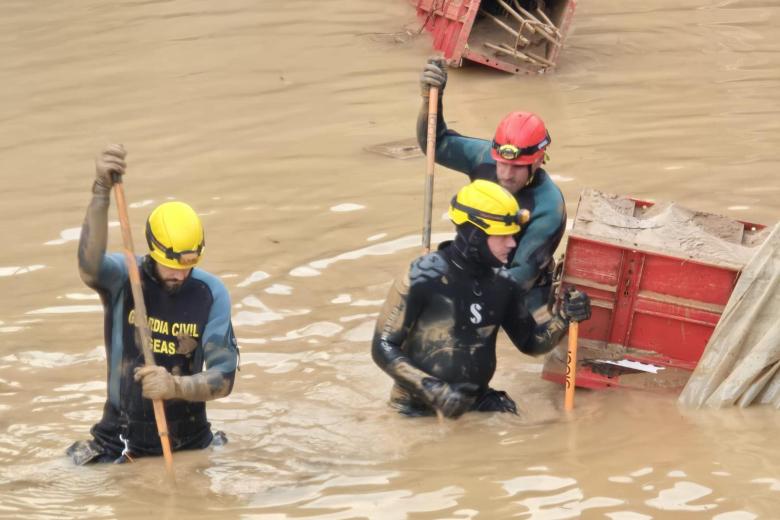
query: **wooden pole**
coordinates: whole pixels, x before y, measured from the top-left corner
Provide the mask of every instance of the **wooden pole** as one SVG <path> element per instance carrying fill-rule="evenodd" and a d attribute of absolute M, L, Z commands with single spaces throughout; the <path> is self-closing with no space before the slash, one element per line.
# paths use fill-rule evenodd
<path fill-rule="evenodd" d="M 428 125 L 427 130 L 426 165 L 425 199 L 423 233 L 422 242 L 424 254 L 430 253 L 432 210 L 432 205 L 434 181 L 434 175 L 436 144 L 439 88 L 431 86 L 429 92 Z"/>
<path fill-rule="evenodd" d="M 565 398 L 564 407 L 567 412 L 573 410 L 576 379 L 577 350 L 578 336 L 578 322 L 572 321 L 569 326 L 566 376 L 565 391 Z"/>
<path fill-rule="evenodd" d="M 426 173 L 424 218 L 423 231 L 423 254 L 430 254 L 431 244 L 432 206 L 434 180 L 434 175 L 437 129 L 439 88 L 431 86 L 429 90 L 429 98 L 426 153 Z M 437 417 L 439 425 L 443 425 L 444 417 L 440 409 L 434 407 Z"/>
<path fill-rule="evenodd" d="M 123 240 L 125 258 L 128 269 L 129 277 L 135 309 L 134 313 L 136 329 L 139 333 L 145 363 L 148 367 L 155 365 L 154 357 L 151 347 L 151 333 L 148 326 L 147 316 L 137 261 L 135 257 L 126 201 L 120 175 L 114 175 L 114 191 L 120 222 Z M 157 399 L 152 402 L 158 432 L 160 437 L 167 473 L 173 476 L 173 464 L 172 453 L 163 403 L 162 400 Z"/>

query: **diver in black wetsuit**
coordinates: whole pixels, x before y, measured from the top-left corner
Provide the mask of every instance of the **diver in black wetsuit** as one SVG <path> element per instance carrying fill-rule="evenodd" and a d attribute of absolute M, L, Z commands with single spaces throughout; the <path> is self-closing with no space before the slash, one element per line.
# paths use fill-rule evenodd
<path fill-rule="evenodd" d="M 525 306 L 524 295 L 509 278 L 504 266 L 516 244 L 514 237 L 528 216 L 528 212 L 522 212 L 513 196 L 498 184 L 484 180 L 476 180 L 460 190 L 450 205 L 449 215 L 458 228 L 455 240 L 441 244 L 438 251 L 420 257 L 412 262 L 406 275 L 395 282 L 378 319 L 372 346 L 372 355 L 375 362 L 396 381 L 390 400 L 401 412 L 410 415 L 428 415 L 439 409 L 446 417 L 456 418 L 468 410 L 517 412 L 515 403 L 505 392 L 493 390 L 488 386 L 496 367 L 496 339 L 499 327 L 503 328 L 517 348 L 527 354 L 536 355 L 550 351 L 565 333 L 570 319 L 581 321 L 590 318 L 590 303 L 586 293 L 574 292 L 565 297 L 559 313 L 546 323 L 538 326 Z"/>

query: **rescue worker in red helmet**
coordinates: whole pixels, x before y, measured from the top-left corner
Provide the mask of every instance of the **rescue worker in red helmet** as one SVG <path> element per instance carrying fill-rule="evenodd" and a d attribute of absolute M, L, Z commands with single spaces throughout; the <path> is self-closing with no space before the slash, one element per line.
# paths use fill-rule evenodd
<path fill-rule="evenodd" d="M 533 312 L 547 303 L 552 281 L 553 255 L 564 233 L 567 219 L 564 199 L 560 190 L 542 167 L 551 139 L 543 121 L 535 114 L 528 112 L 512 112 L 501 119 L 492 140 L 464 136 L 447 128 L 443 115 L 442 95 L 447 81 L 446 65 L 443 59 L 433 58 L 428 60 L 421 75 L 422 104 L 417 121 L 417 136 L 420 147 L 426 152 L 427 145 L 428 105 L 430 87 L 439 87 L 439 101 L 435 161 L 443 166 L 467 174 L 471 180 L 480 179 L 495 181 L 512 193 L 522 208 L 529 209 L 532 220 L 516 236 L 517 246 L 508 268 L 509 276 L 525 291 L 529 291 L 528 305 Z"/>
<path fill-rule="evenodd" d="M 553 348 L 565 333 L 570 320 L 581 321 L 590 318 L 590 300 L 584 292 L 566 293 L 559 310 L 550 320 L 538 325 L 526 307 L 524 293 L 508 276 L 504 267 L 515 244 L 515 237 L 522 227 L 528 225 L 527 214 L 508 191 L 494 182 L 478 179 L 461 189 L 451 202 L 449 215 L 456 228 L 455 241 L 442 243 L 436 251 L 413 260 L 404 276 L 396 280 L 378 318 L 372 345 L 372 356 L 376 364 L 395 380 L 390 403 L 402 413 L 411 416 L 429 415 L 437 411 L 450 418 L 456 418 L 468 410 L 517 413 L 516 403 L 503 391 L 492 389 L 489 385 L 496 367 L 496 337 L 501 327 L 519 351 L 532 355 L 544 354 Z"/>

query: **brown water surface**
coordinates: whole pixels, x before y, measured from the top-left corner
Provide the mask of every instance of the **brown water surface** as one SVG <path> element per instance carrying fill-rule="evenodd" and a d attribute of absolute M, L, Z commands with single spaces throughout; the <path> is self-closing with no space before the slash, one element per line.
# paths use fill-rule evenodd
<path fill-rule="evenodd" d="M 258 1 L 146 0 L 68 2 L 5 0 L 0 5 L 0 166 L 4 183 L 0 210 L 0 452 L 0 518 L 381 518 L 606 518 L 622 520 L 657 518 L 712 518 L 734 520 L 780 517 L 780 454 L 776 447 L 780 415 L 764 409 L 691 412 L 677 409 L 674 395 L 623 391 L 579 393 L 573 416 L 563 415 L 561 388 L 540 379 L 540 360 L 521 356 L 502 337 L 495 386 L 508 390 L 524 410 L 520 417 L 471 414 L 456 422 L 403 419 L 385 406 L 391 382 L 370 360 L 369 345 L 373 324 L 392 277 L 418 252 L 424 175 L 423 159 L 396 160 L 364 152 L 366 146 L 411 137 L 419 104 L 418 73 L 430 50 L 428 35 L 406 37 L 417 25 L 413 9 L 403 0 Z M 697 0 L 638 2 L 597 0 L 581 2 L 556 75 L 517 78 L 475 65 L 451 71 L 445 99 L 447 121 L 462 133 L 488 137 L 507 110 L 528 109 L 543 115 L 553 136 L 550 167 L 566 197 L 571 215 L 583 186 L 680 204 L 757 223 L 780 219 L 780 5 L 774 0 Z M 123 142 L 130 153 L 126 189 L 138 247 L 144 220 L 152 206 L 170 198 L 184 199 L 201 211 L 209 240 L 203 267 L 225 279 L 235 305 L 233 317 L 243 354 L 233 395 L 209 406 L 209 419 L 231 439 L 225 448 L 176 455 L 177 488 L 171 488 L 157 458 L 132 465 L 75 468 L 62 452 L 99 418 L 106 391 L 100 301 L 81 283 L 76 270 L 76 242 L 94 173 L 93 156 L 108 142 Z M 436 181 L 435 240 L 446 238 L 452 226 L 438 217 L 465 177 L 439 168 Z M 113 227 L 109 244 L 120 247 L 118 228 Z"/>

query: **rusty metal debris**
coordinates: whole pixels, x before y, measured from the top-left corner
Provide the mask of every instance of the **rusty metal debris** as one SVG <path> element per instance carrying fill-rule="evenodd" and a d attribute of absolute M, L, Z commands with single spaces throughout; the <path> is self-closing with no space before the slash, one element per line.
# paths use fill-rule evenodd
<path fill-rule="evenodd" d="M 538 74 L 551 72 L 555 69 L 575 12 L 577 0 L 410 0 L 417 7 L 417 16 L 423 30 L 431 34 L 433 48 L 445 58 L 450 67 L 459 67 L 467 60 L 515 74 Z"/>
<path fill-rule="evenodd" d="M 512 0 L 514 7 L 504 0 L 496 0 L 496 4 L 504 10 L 504 20 L 482 8 L 478 12 L 492 21 L 505 32 L 515 39 L 510 42 L 495 42 L 487 41 L 483 42 L 484 46 L 494 51 L 499 55 L 511 57 L 524 63 L 538 67 L 538 72 L 544 72 L 547 68 L 555 66 L 553 61 L 530 50 L 546 42 L 558 48 L 562 45 L 562 35 L 558 28 L 554 25 L 543 9 L 537 6 L 535 15 L 521 6 L 518 0 Z"/>

